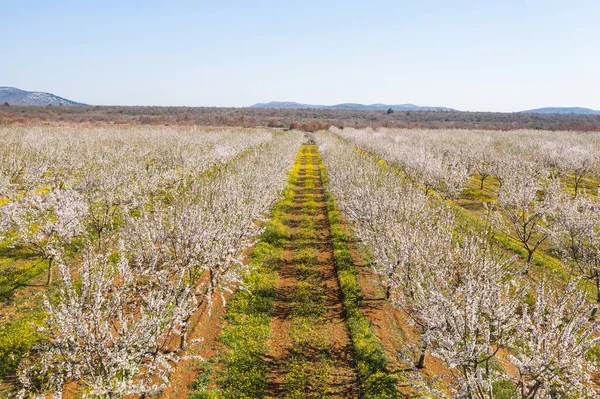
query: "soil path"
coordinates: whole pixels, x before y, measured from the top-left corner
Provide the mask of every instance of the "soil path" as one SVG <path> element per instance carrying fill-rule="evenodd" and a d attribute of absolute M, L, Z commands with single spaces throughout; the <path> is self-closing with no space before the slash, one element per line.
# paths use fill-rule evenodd
<path fill-rule="evenodd" d="M 323 378 L 327 397 L 359 398 L 359 390 L 354 369 L 352 347 L 344 314 L 339 283 L 334 265 L 329 226 L 327 220 L 325 196 L 315 145 L 306 145 L 302 147 L 301 166 L 293 205 L 289 211 L 287 221 L 291 235 L 279 273 L 273 317 L 270 324 L 271 336 L 268 342 L 267 363 L 268 387 L 265 397 L 272 398 L 292 397 L 299 394 L 298 390 L 289 392 L 296 387 L 291 370 L 298 358 L 302 356 L 303 372 L 307 373 L 306 380 Z M 302 309 L 298 309 L 299 286 L 314 284 L 314 296 L 309 298 L 311 308 L 315 308 L 315 314 L 307 314 Z M 301 397 L 321 397 L 323 387 L 316 382 L 302 386 Z M 310 334 L 314 341 L 308 344 L 297 337 L 302 331 L 299 320 L 310 323 Z M 307 269 L 306 264 L 313 253 L 314 269 Z M 310 370 L 321 370 L 316 377 L 310 375 Z M 299 344 L 303 353 L 298 353 Z"/>

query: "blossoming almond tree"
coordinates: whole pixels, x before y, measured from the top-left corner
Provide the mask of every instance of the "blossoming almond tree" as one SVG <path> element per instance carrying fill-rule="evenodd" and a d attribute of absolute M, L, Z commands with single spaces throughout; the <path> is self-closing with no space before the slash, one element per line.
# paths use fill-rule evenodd
<path fill-rule="evenodd" d="M 497 208 L 499 218 L 495 220 L 498 227 L 519 242 L 527 252 L 526 262 L 529 267 L 535 253 L 541 244 L 545 242 L 548 237 L 546 229 L 552 220 L 548 218 L 555 204 L 556 192 L 560 190 L 557 180 L 553 180 L 547 185 L 542 179 L 546 177 L 541 171 L 525 168 L 525 170 L 507 173 L 503 179 L 503 183 L 499 190 Z"/>
<path fill-rule="evenodd" d="M 87 207 L 78 194 L 72 190 L 65 190 L 57 189 L 48 193 L 44 192 L 35 193 L 21 197 L 0 207 L 0 216 L 4 221 L 4 230 L 9 229 L 13 231 L 13 240 L 15 244 L 24 246 L 40 257 L 48 261 L 48 274 L 46 286 L 52 282 L 53 269 L 52 265 L 54 260 L 61 255 L 66 246 L 75 238 L 82 235 L 85 231 L 85 227 L 82 218 L 87 211 Z"/>
<path fill-rule="evenodd" d="M 426 283 L 429 305 L 424 313 L 425 321 L 430 327 L 430 339 L 433 343 L 431 353 L 442 360 L 449 367 L 454 383 L 451 389 L 456 397 L 485 399 L 494 397 L 494 383 L 505 379 L 504 375 L 493 364 L 499 357 L 499 351 L 509 349 L 516 339 L 516 332 L 520 327 L 517 311 L 520 306 L 523 289 L 516 284 L 508 267 L 510 262 L 498 257 L 485 239 L 474 236 L 467 236 L 453 251 L 450 264 L 438 267 L 433 279 Z"/>
<path fill-rule="evenodd" d="M 56 299 L 47 299 L 45 304 L 48 316 L 41 330 L 49 338 L 36 349 L 37 355 L 32 361 L 25 359 L 21 366 L 20 380 L 23 386 L 20 392 L 21 399 L 50 392 L 60 396 L 67 381 L 76 380 L 80 386 L 87 387 L 86 396 L 101 398 L 121 398 L 127 395 L 152 393 L 164 388 L 172 364 L 178 358 L 168 345 L 172 336 L 181 334 L 184 321 L 193 309 L 194 298 L 189 289 L 182 289 L 183 272 L 171 279 L 164 271 L 169 268 L 152 264 L 132 264 L 124 251 L 113 254 L 95 253 L 90 249 L 84 252 L 81 266 L 58 261 L 62 287 Z"/>
<path fill-rule="evenodd" d="M 594 282 L 596 289 L 596 302 L 600 307 L 600 204 L 597 199 L 581 195 L 574 198 L 562 192 L 558 197 L 557 205 L 553 214 L 555 222 L 549 229 L 549 233 L 551 240 L 558 249 L 566 267 L 570 273 L 577 275 Z M 594 317 L 598 308 L 594 308 L 593 315 Z"/>
<path fill-rule="evenodd" d="M 596 398 L 600 395 L 592 385 L 592 374 L 597 371 L 594 362 L 588 359 L 589 351 L 600 343 L 600 322 L 590 321 L 590 314 L 597 306 L 588 303 L 583 292 L 577 287 L 577 280 L 574 280 L 562 291 L 550 288 L 548 284 L 540 283 L 536 293 L 536 302 L 531 310 L 524 308 L 519 329 L 508 360 L 518 369 L 513 377 L 515 385 L 514 397 L 521 399 L 539 398 L 574 397 Z"/>

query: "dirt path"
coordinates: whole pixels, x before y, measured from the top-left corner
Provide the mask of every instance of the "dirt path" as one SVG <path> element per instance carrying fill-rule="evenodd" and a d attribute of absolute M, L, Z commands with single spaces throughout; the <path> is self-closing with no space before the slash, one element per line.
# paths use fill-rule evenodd
<path fill-rule="evenodd" d="M 294 201 L 290 212 L 286 213 L 285 223 L 290 229 L 292 235 L 286 243 L 284 248 L 283 261 L 279 269 L 276 284 L 276 298 L 273 308 L 273 312 L 269 327 L 271 335 L 267 343 L 268 350 L 265 356 L 268 374 L 268 396 L 273 397 L 283 397 L 285 393 L 285 378 L 287 366 L 287 357 L 292 347 L 292 342 L 290 338 L 292 293 L 297 283 L 293 262 L 293 235 L 297 229 L 298 222 L 297 217 L 301 210 L 306 170 L 303 166 L 297 175 L 298 186 L 294 194 Z"/>
<path fill-rule="evenodd" d="M 298 187 L 287 220 L 291 235 L 286 251 L 285 260 L 280 268 L 273 316 L 270 324 L 271 332 L 266 356 L 268 383 L 266 397 L 272 398 L 293 397 L 329 397 L 352 398 L 360 396 L 354 369 L 352 348 L 344 315 L 339 283 L 334 265 L 326 212 L 325 196 L 317 159 L 313 156 L 318 152 L 315 145 L 307 145 L 302 148 L 301 168 L 298 174 Z"/>
<path fill-rule="evenodd" d="M 202 339 L 202 342 L 192 347 L 186 351 L 186 356 L 199 356 L 204 359 L 207 359 L 214 355 L 223 346 L 218 341 L 218 337 L 221 331 L 223 324 L 223 318 L 225 311 L 223 304 L 219 301 L 213 307 L 209 315 L 207 309 L 200 309 L 192 318 L 190 322 L 191 330 L 189 340 Z M 167 399 L 187 399 L 189 395 L 194 391 L 191 385 L 197 376 L 197 370 L 200 360 L 186 359 L 181 361 L 177 364 L 167 387 L 162 393 L 160 397 Z"/>

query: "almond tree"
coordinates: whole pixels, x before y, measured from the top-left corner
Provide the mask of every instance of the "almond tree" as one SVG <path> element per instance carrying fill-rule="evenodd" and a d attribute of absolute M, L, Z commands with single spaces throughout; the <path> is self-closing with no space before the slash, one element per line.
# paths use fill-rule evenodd
<path fill-rule="evenodd" d="M 480 184 L 480 189 L 484 188 L 485 180 L 494 175 L 498 161 L 496 158 L 497 154 L 488 142 L 481 143 L 482 137 L 476 144 L 472 143 L 467 147 L 471 154 L 469 157 L 470 170 L 476 174 Z"/>
<path fill-rule="evenodd" d="M 178 353 L 171 350 L 168 345 L 171 336 L 180 334 L 185 320 L 193 309 L 194 298 L 188 289 L 180 288 L 184 282 L 183 272 L 173 278 L 165 273 L 166 267 L 155 264 L 132 264 L 124 251 L 114 254 L 96 254 L 89 249 L 84 252 L 81 265 L 58 261 L 62 287 L 57 298 L 44 301 L 48 315 L 45 326 L 40 329 L 49 338 L 36 349 L 38 356 L 31 361 L 25 360 L 21 366 L 20 381 L 23 386 L 19 397 L 31 397 L 48 391 L 60 395 L 66 382 L 76 380 L 79 385 L 87 387 L 87 395 L 100 398 L 120 398 L 134 394 L 147 394 L 157 392 L 165 386 L 172 363 L 178 361 Z"/>
<path fill-rule="evenodd" d="M 11 189 L 10 178 L 6 175 L 0 171 L 0 201 L 4 202 L 8 198 L 11 196 Z"/>
<path fill-rule="evenodd" d="M 509 360 L 517 368 L 514 397 L 526 399 L 535 398 L 572 397 L 598 397 L 598 393 L 592 388 L 592 373 L 596 372 L 595 364 L 587 358 L 589 351 L 600 343 L 598 335 L 600 323 L 590 321 L 589 315 L 598 306 L 588 304 L 583 293 L 577 287 L 576 279 L 563 291 L 554 290 L 544 283 L 540 284 L 537 291 L 535 304 L 532 310 L 524 308 L 520 327 Z"/>
<path fill-rule="evenodd" d="M 571 273 L 593 281 L 596 287 L 596 302 L 600 307 L 600 205 L 597 200 L 590 197 L 579 196 L 573 199 L 567 195 L 561 194 L 553 215 L 555 222 L 549 230 L 550 237 L 553 243 L 559 250 L 562 258 Z M 596 313 L 597 308 L 593 312 L 594 317 Z"/>
<path fill-rule="evenodd" d="M 504 392 L 505 397 L 513 399 L 594 398 L 600 396 L 591 377 L 597 372 L 595 361 L 589 359 L 589 352 L 600 344 L 600 324 L 589 320 L 589 314 L 598 305 L 590 305 L 577 287 L 578 280 L 572 281 L 564 290 L 554 289 L 542 282 L 538 287 L 534 306 L 519 305 L 519 293 L 507 287 L 500 290 L 504 292 L 491 303 L 480 300 L 486 296 L 485 290 L 472 290 L 472 280 L 467 278 L 464 285 L 459 283 L 456 296 L 433 290 L 441 305 L 440 312 L 434 320 L 439 320 L 440 328 L 432 330 L 436 345 L 432 352 L 436 356 L 442 358 L 449 367 L 461 371 L 453 374 L 453 380 L 458 384 L 447 393 L 436 389 L 414 370 L 409 384 L 427 397 L 440 398 L 495 399 L 494 382 L 505 381 L 511 383 L 512 389 Z M 499 347 L 507 348 L 506 360 L 517 370 L 513 373 L 505 373 L 489 366 L 489 361 L 498 357 Z M 493 323 L 492 313 L 500 317 L 497 323 Z M 502 286 L 502 282 L 496 281 L 491 284 Z M 489 280 L 486 275 L 482 275 L 483 280 Z"/>
<path fill-rule="evenodd" d="M 534 254 L 540 246 L 548 237 L 545 229 L 551 221 L 547 217 L 551 212 L 554 205 L 555 193 L 559 189 L 557 181 L 553 181 L 546 185 L 542 179 L 546 176 L 540 171 L 525 167 L 524 170 L 516 171 L 513 167 L 505 175 L 498 194 L 498 227 L 519 242 L 527 252 L 527 269 L 533 258 Z"/>
<path fill-rule="evenodd" d="M 589 352 L 600 343 L 600 323 L 589 320 L 590 313 L 598 306 L 587 303 L 584 293 L 577 288 L 577 280 L 573 281 L 563 290 L 553 289 L 543 282 L 537 289 L 535 305 L 530 309 L 524 302 L 525 290 L 515 285 L 505 262 L 496 258 L 485 242 L 478 238 L 470 237 L 454 250 L 452 264 L 437 267 L 434 274 L 419 273 L 419 282 L 412 300 L 420 310 L 421 324 L 428 327 L 423 331 L 432 355 L 441 358 L 452 373 L 450 391 L 446 394 L 435 389 L 414 371 L 411 386 L 433 397 L 472 398 L 491 399 L 495 397 L 494 384 L 501 381 L 510 382 L 513 388 L 509 398 L 521 399 L 567 397 L 597 397 L 598 393 L 590 388 L 596 368 L 594 361 L 589 359 Z M 508 353 L 507 360 L 517 369 L 513 375 L 491 366 L 499 357 L 500 349 Z"/>
<path fill-rule="evenodd" d="M 17 200 L 0 207 L 0 215 L 4 221 L 4 228 L 9 228 L 14 232 L 13 240 L 15 244 L 24 246 L 43 259 L 48 261 L 48 275 L 46 285 L 51 284 L 53 271 L 52 263 L 59 256 L 72 240 L 83 234 L 85 230 L 82 220 L 83 215 L 87 212 L 87 207 L 75 191 L 57 189 L 47 193 L 43 192 L 21 197 Z"/>
<path fill-rule="evenodd" d="M 548 163 L 554 167 L 559 173 L 569 179 L 572 174 L 573 184 L 573 196 L 577 197 L 580 191 L 581 184 L 585 177 L 592 173 L 594 169 L 596 160 L 594 156 L 593 146 L 591 149 L 589 143 L 581 143 L 577 141 L 571 140 L 557 144 L 547 143 L 545 146 L 545 155 L 548 159 Z"/>
<path fill-rule="evenodd" d="M 241 262 L 242 251 L 252 243 L 250 237 L 259 232 L 253 229 L 251 215 L 247 218 L 240 218 L 232 210 L 245 211 L 238 207 L 218 210 L 205 204 L 205 205 L 185 206 L 178 205 L 149 213 L 143 212 L 140 217 L 129 219 L 125 233 L 129 238 L 127 244 L 133 254 L 133 261 L 141 263 L 158 256 L 164 259 L 165 274 L 172 276 L 183 273 L 185 283 L 179 289 L 191 291 L 195 298 L 194 311 L 205 304 L 209 310 L 215 294 L 221 290 L 230 290 L 232 286 L 240 284 L 243 276 L 248 270 Z M 179 346 L 184 349 L 187 342 L 187 326 L 192 313 L 185 319 Z M 224 194 L 235 195 L 235 192 L 222 191 Z"/>
<path fill-rule="evenodd" d="M 430 327 L 429 338 L 433 343 L 431 353 L 442 360 L 449 367 L 454 383 L 452 390 L 454 396 L 468 398 L 493 398 L 493 383 L 506 378 L 491 363 L 497 359 L 500 350 L 509 348 L 514 342 L 519 325 L 517 311 L 520 306 L 522 289 L 516 285 L 508 268 L 509 262 L 497 257 L 488 243 L 484 239 L 469 235 L 453 251 L 451 263 L 437 270 L 435 277 L 427 286 L 428 305 L 424 313 L 426 322 Z"/>
<path fill-rule="evenodd" d="M 88 212 L 85 220 L 95 234 L 98 241 L 102 243 L 103 235 L 109 230 L 114 229 L 114 224 L 117 216 L 126 214 L 129 207 L 135 207 L 137 180 L 135 175 L 129 167 L 129 164 L 125 158 L 120 165 L 112 165 L 105 169 L 93 168 L 82 175 L 76 186 L 76 190 L 81 192 L 87 206 Z"/>

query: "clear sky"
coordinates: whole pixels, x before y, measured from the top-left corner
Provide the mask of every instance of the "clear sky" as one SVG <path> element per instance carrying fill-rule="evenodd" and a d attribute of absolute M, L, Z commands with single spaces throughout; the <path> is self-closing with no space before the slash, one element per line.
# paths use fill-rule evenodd
<path fill-rule="evenodd" d="M 67 98 L 91 104 L 221 106 L 247 106 L 257 102 L 286 101 L 325 104 L 346 102 L 433 105 L 476 111 L 514 111 L 545 106 L 580 106 L 600 109 L 600 0 L 523 0 L 485 1 L 462 0 L 280 1 L 54 1 L 0 0 L 0 86 L 12 86 L 28 90 L 47 91 Z"/>

